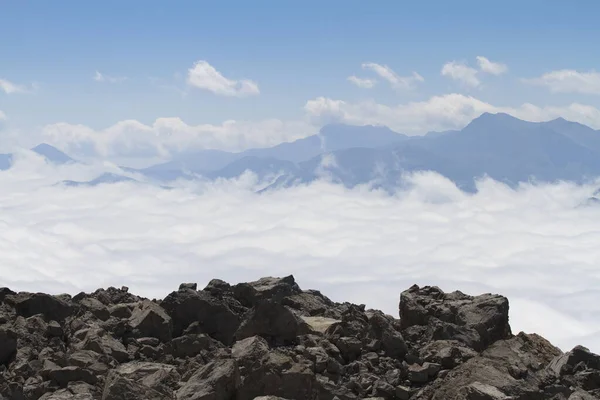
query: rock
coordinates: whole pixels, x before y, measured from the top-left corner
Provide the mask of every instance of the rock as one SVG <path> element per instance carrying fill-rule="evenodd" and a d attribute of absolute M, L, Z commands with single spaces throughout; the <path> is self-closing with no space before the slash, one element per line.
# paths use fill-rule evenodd
<path fill-rule="evenodd" d="M 161 400 L 174 399 L 174 397 L 170 397 L 146 386 L 141 383 L 126 378 L 113 371 L 111 371 L 108 375 L 102 395 L 102 400 Z"/>
<path fill-rule="evenodd" d="M 130 318 L 129 319 L 129 324 L 135 337 L 153 337 L 158 339 L 163 342 L 168 342 L 172 337 L 173 326 L 171 318 L 166 312 L 165 310 L 153 302 L 145 300 L 138 307 L 134 309 Z"/>
<path fill-rule="evenodd" d="M 101 329 L 97 329 L 88 331 L 84 341 L 78 346 L 80 350 L 90 350 L 100 354 L 103 354 L 113 358 L 119 362 L 125 362 L 129 361 L 130 356 L 123 344 L 109 335 Z"/>
<path fill-rule="evenodd" d="M 110 306 L 108 309 L 110 316 L 115 317 L 121 319 L 126 319 L 130 317 L 132 313 L 132 309 L 133 307 L 130 303 L 126 303 L 124 304 L 118 304 Z"/>
<path fill-rule="evenodd" d="M 429 365 L 425 365 L 425 364 L 421 366 L 416 364 L 411 364 L 408 369 L 408 378 L 412 383 L 416 383 L 420 384 L 428 382 L 430 378 L 430 374 Z"/>
<path fill-rule="evenodd" d="M 507 339 L 512 336 L 508 320 L 509 303 L 506 298 L 498 295 L 486 294 L 478 296 L 469 296 L 460 292 L 445 293 L 439 288 L 426 286 L 421 288 L 415 285 L 401 294 L 400 307 L 400 326 L 403 332 L 412 327 L 424 326 L 430 328 L 428 335 L 430 340 L 457 340 L 479 352 L 498 340 Z"/>
<path fill-rule="evenodd" d="M 570 352 L 556 356 L 549 364 L 548 368 L 553 371 L 556 375 L 560 376 L 573 373 L 575 368 L 580 364 L 586 368 L 600 370 L 600 356 L 592 353 L 586 348 L 582 346 L 577 346 L 570 351 Z"/>
<path fill-rule="evenodd" d="M 235 394 L 240 383 L 239 369 L 234 359 L 223 359 L 221 360 L 216 360 L 202 367 L 192 375 L 186 383 L 177 391 L 176 396 L 177 400 L 227 400 L 232 399 Z"/>
<path fill-rule="evenodd" d="M 252 307 L 264 300 L 273 300 L 280 303 L 284 297 L 302 293 L 293 276 L 290 275 L 282 278 L 267 277 L 262 278 L 257 281 L 235 285 L 233 289 L 234 297 L 243 305 L 247 307 Z"/>
<path fill-rule="evenodd" d="M 203 290 L 210 293 L 214 295 L 223 295 L 221 294 L 232 292 L 231 285 L 228 283 L 222 280 L 218 279 L 212 279 Z"/>
<path fill-rule="evenodd" d="M 50 336 L 53 337 L 59 337 L 63 336 L 63 330 L 61 326 L 57 321 L 51 320 L 47 325 L 46 333 Z"/>
<path fill-rule="evenodd" d="M 496 388 L 492 386 L 487 384 L 483 384 L 479 382 L 475 382 L 467 386 L 463 389 L 468 400 L 504 400 L 507 398 L 506 394 L 502 392 Z"/>
<path fill-rule="evenodd" d="M 396 386 L 395 391 L 395 393 L 396 399 L 401 400 L 409 400 L 411 395 L 411 393 L 410 389 L 404 386 Z"/>
<path fill-rule="evenodd" d="M 0 400 L 159 400 L 208 399 L 249 400 L 260 398 L 307 400 L 352 400 L 365 399 L 404 400 L 586 400 L 600 397 L 600 357 L 580 345 L 565 354 L 536 334 L 511 335 L 507 320 L 508 303 L 503 297 L 494 295 L 468 296 L 460 292 L 446 293 L 431 287 L 413 287 L 401 295 L 401 320 L 379 311 L 348 303 L 335 303 L 316 291 L 301 291 L 292 276 L 284 278 L 266 278 L 232 287 L 224 281 L 212 280 L 202 292 L 192 285 L 185 285 L 162 301 L 142 299 L 123 289 L 99 289 L 91 294 L 48 296 L 0 289 Z"/>
<path fill-rule="evenodd" d="M 301 318 L 309 327 L 312 333 L 323 334 L 326 332 L 329 327 L 336 323 L 342 322 L 336 319 L 317 316 L 318 317 L 301 316 Z"/>
<path fill-rule="evenodd" d="M 271 351 L 266 356 L 245 368 L 238 392 L 237 400 L 249 400 L 261 395 L 270 395 L 299 400 L 311 400 L 316 398 L 317 390 L 316 376 L 307 365 L 299 363 L 295 363 L 293 359 L 284 353 L 277 351 Z"/>
<path fill-rule="evenodd" d="M 173 320 L 173 335 L 176 337 L 181 335 L 188 326 L 194 322 L 199 322 L 202 332 L 196 333 L 205 333 L 227 345 L 232 344 L 234 335 L 240 324 L 240 318 L 223 302 L 213 297 L 208 293 L 186 289 L 171 293 L 161 302 L 161 306 Z"/>
<path fill-rule="evenodd" d="M 113 380 L 115 375 L 140 384 L 149 389 L 161 394 L 167 398 L 174 398 L 174 390 L 181 379 L 181 377 L 174 366 L 166 364 L 149 362 L 130 362 L 119 366 L 110 373 L 113 374 Z"/>
<path fill-rule="evenodd" d="M 84 309 L 92 313 L 94 316 L 103 321 L 107 320 L 110 316 L 110 313 L 108 309 L 103 303 L 96 299 L 92 297 L 86 297 L 79 301 L 79 305 Z"/>
<path fill-rule="evenodd" d="M 10 329 L 4 328 L 0 328 L 0 365 L 7 365 L 10 360 L 16 355 L 17 351 L 17 340 L 18 338 L 17 333 Z"/>
<path fill-rule="evenodd" d="M 80 381 L 85 382 L 91 384 L 95 384 L 97 380 L 96 376 L 90 371 L 86 369 L 76 366 L 68 366 L 68 367 L 53 369 L 49 371 L 48 376 L 52 381 L 56 382 L 59 386 L 64 387 L 70 382 Z"/>
<path fill-rule="evenodd" d="M 173 339 L 170 343 L 171 352 L 175 358 L 179 358 L 194 357 L 202 351 L 207 350 L 214 346 L 214 340 L 205 334 L 189 334 Z"/>
<path fill-rule="evenodd" d="M 196 291 L 197 289 L 197 283 L 181 283 L 179 287 L 179 290 L 192 290 Z"/>
<path fill-rule="evenodd" d="M 235 342 L 231 350 L 232 357 L 236 359 L 239 365 L 245 367 L 249 367 L 256 363 L 261 361 L 269 352 L 269 346 L 265 339 L 259 336 L 253 336 Z"/>
<path fill-rule="evenodd" d="M 10 303 L 12 303 L 18 315 L 20 315 L 26 318 L 39 314 L 43 315 L 47 321 L 52 320 L 63 321 L 72 314 L 73 310 L 72 306 L 68 303 L 51 295 L 40 293 L 27 293 L 23 292 L 12 296 L 8 296 L 6 300 L 10 297 Z"/>
<path fill-rule="evenodd" d="M 270 342 L 279 344 L 290 343 L 294 343 L 299 335 L 303 335 L 310 332 L 310 328 L 306 322 L 289 308 L 275 301 L 267 300 L 259 303 L 250 311 L 234 336 L 239 340 L 256 335 L 264 337 Z"/>

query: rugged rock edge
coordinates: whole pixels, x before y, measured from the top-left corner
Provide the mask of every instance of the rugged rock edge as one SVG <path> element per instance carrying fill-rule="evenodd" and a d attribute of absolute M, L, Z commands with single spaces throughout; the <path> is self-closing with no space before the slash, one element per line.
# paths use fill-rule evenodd
<path fill-rule="evenodd" d="M 291 275 L 283 278 L 266 277 L 254 282 L 233 285 L 214 279 L 201 291 L 195 284 L 185 283 L 162 300 L 149 300 L 130 294 L 127 288 L 98 289 L 94 293 L 56 296 L 40 293 L 18 293 L 0 287 L 0 399 L 23 400 L 157 400 L 161 399 L 182 400 L 310 399 L 343 400 L 374 398 L 382 399 L 483 400 L 600 399 L 600 357 L 579 345 L 566 354 L 538 335 L 521 333 L 513 336 L 508 319 L 509 302 L 504 296 L 490 294 L 470 296 L 460 292 L 445 293 L 436 287 L 411 287 L 400 295 L 399 319 L 360 305 L 333 302 L 316 290 L 302 291 Z"/>

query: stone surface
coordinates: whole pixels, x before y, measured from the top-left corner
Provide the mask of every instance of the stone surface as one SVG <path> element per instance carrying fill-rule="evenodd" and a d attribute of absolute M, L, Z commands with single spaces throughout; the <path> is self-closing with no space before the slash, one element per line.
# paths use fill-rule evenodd
<path fill-rule="evenodd" d="M 508 300 L 498 295 L 469 296 L 460 292 L 445 293 L 438 288 L 414 286 L 401 294 L 400 319 L 354 304 L 333 302 L 316 290 L 302 291 L 291 275 L 283 278 L 268 277 L 252 282 L 233 285 L 215 278 L 200 292 L 195 284 L 184 284 L 161 301 L 141 298 L 122 288 L 99 289 L 92 293 L 53 296 L 40 293 L 17 293 L 5 288 L 0 289 L 0 400 L 219 400 L 286 399 L 293 400 L 353 400 L 364 399 L 407 400 L 584 400 L 600 398 L 600 357 L 580 345 L 565 354 L 537 334 L 512 335 L 508 321 Z"/>

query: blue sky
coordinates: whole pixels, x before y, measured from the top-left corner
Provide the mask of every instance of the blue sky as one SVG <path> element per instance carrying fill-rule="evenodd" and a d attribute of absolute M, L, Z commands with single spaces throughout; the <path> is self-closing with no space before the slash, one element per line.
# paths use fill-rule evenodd
<path fill-rule="evenodd" d="M 326 122 L 379 123 L 409 134 L 420 134 L 429 130 L 458 128 L 483 111 L 506 111 L 526 119 L 549 119 L 560 115 L 600 128 L 600 75 L 594 72 L 598 65 L 597 44 L 600 31 L 596 18 L 600 11 L 600 3 L 592 1 L 567 2 L 534 0 L 525 2 L 437 1 L 403 2 L 330 1 L 326 2 L 245 1 L 153 1 L 53 2 L 37 1 L 5 2 L 0 7 L 3 22 L 0 26 L 0 41 L 0 89 L 0 110 L 5 119 L 1 129 L 22 141 L 48 140 L 65 149 L 76 149 L 75 140 L 91 140 L 107 154 L 125 142 L 144 140 L 136 125 L 121 131 L 136 131 L 127 139 L 127 132 L 113 132 L 99 144 L 95 135 L 122 121 L 133 120 L 150 127 L 159 118 L 179 118 L 186 126 L 174 128 L 173 122 L 158 130 L 179 129 L 174 136 L 186 136 L 185 146 L 239 148 L 272 144 L 309 134 Z M 189 83 L 189 70 L 201 59 L 231 82 L 248 80 L 257 86 L 256 93 L 248 95 L 224 95 Z M 378 64 L 402 79 L 418 74 L 422 79 L 406 85 L 395 85 L 371 68 L 361 66 L 366 63 Z M 491 73 L 482 71 L 477 61 L 478 55 L 506 68 L 503 72 Z M 372 89 L 359 88 L 347 79 L 351 76 L 378 81 Z M 526 83 L 522 79 L 534 79 L 558 71 L 571 72 L 553 75 L 538 84 Z M 454 62 L 458 76 L 442 75 L 443 65 Z M 398 105 L 410 116 L 424 114 L 407 123 Z M 236 120 L 235 133 L 223 121 Z M 423 102 L 422 107 L 405 109 L 412 102 Z M 211 139 L 195 140 L 208 131 Z M 104 79 L 93 80 L 97 70 Z M 443 96 L 433 107 L 434 96 Z M 456 107 L 458 115 L 447 114 Z M 524 103 L 537 107 L 532 112 Z M 272 121 L 267 130 L 265 120 Z"/>

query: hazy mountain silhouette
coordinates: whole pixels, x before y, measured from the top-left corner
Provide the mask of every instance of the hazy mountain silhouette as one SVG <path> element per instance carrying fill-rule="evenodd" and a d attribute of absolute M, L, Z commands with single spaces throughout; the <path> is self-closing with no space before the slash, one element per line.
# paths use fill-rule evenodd
<path fill-rule="evenodd" d="M 49 162 L 54 164 L 59 165 L 76 162 L 76 161 L 60 150 L 55 147 L 45 143 L 41 143 L 30 150 L 42 156 Z M 7 153 L 9 154 L 0 154 L 0 170 L 6 170 L 11 168 L 13 161 L 13 154 Z"/>
<path fill-rule="evenodd" d="M 524 121 L 506 114 L 484 113 L 461 130 L 431 132 L 424 136 L 412 137 L 396 133 L 385 127 L 365 126 L 331 125 L 323 127 L 319 134 L 269 148 L 255 149 L 234 153 L 217 150 L 205 150 L 180 154 L 171 161 L 140 170 L 126 168 L 162 185 L 179 178 L 192 179 L 228 179 L 237 177 L 247 171 L 253 172 L 262 180 L 270 182 L 265 190 L 296 185 L 324 179 L 349 187 L 369 183 L 376 187 L 392 190 L 403 184 L 403 174 L 416 171 L 435 171 L 454 181 L 462 190 L 474 191 L 476 178 L 487 176 L 514 186 L 520 182 L 531 181 L 550 182 L 564 180 L 583 182 L 600 176 L 600 132 L 581 124 L 559 119 L 538 123 Z M 55 163 L 72 162 L 71 158 L 51 146 L 41 145 L 33 149 Z M 113 174 L 106 174 L 86 184 L 98 184 L 133 179 Z M 0 155 L 0 167 L 10 165 L 10 155 Z"/>

